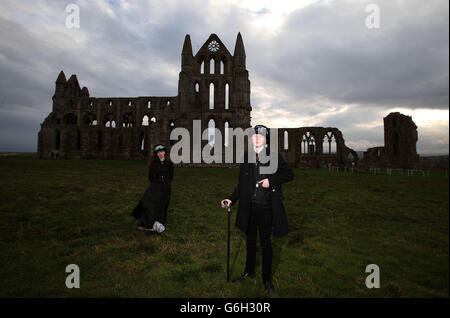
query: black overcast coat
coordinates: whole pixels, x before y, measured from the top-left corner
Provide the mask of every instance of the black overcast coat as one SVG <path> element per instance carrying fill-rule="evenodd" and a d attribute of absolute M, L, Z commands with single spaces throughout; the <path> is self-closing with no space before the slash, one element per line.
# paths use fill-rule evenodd
<path fill-rule="evenodd" d="M 272 220 L 274 236 L 285 236 L 288 232 L 288 224 L 283 203 L 284 198 L 282 194 L 282 184 L 293 180 L 294 176 L 291 168 L 287 165 L 282 156 L 278 152 L 278 170 L 273 174 L 267 175 L 270 186 L 272 206 L 273 220 Z M 245 154 L 244 162 L 240 164 L 239 179 L 239 183 L 229 198 L 232 202 L 232 206 L 239 200 L 238 210 L 236 217 L 236 226 L 246 233 L 249 221 L 251 209 L 251 196 L 255 190 L 254 163 L 248 163 L 248 158 Z"/>
<path fill-rule="evenodd" d="M 158 221 L 161 223 L 165 224 L 167 216 L 167 211 L 171 195 L 171 182 L 173 178 L 174 167 L 172 162 L 168 159 L 158 163 L 159 167 L 155 170 L 149 169 L 149 180 L 151 183 L 144 193 L 141 199 L 131 214 L 137 219 L 140 220 L 140 225 L 148 227 L 152 227 L 154 221 Z"/>

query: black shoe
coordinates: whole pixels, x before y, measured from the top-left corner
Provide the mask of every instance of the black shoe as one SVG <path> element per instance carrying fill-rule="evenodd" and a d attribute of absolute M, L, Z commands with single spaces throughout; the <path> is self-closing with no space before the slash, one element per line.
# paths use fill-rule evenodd
<path fill-rule="evenodd" d="M 255 274 L 253 273 L 251 273 L 245 272 L 242 276 L 237 278 L 231 281 L 234 282 L 241 282 L 247 279 L 248 278 L 255 278 Z"/>
<path fill-rule="evenodd" d="M 265 290 L 269 295 L 273 295 L 275 292 L 275 291 L 271 282 L 270 281 L 266 281 L 265 283 L 264 281 L 264 286 Z"/>

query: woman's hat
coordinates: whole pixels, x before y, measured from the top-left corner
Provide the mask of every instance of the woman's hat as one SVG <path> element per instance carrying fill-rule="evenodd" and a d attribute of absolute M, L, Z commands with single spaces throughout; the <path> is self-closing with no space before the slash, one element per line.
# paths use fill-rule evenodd
<path fill-rule="evenodd" d="M 269 134 L 269 130 L 266 126 L 262 125 L 257 125 L 255 127 L 254 126 L 255 134 L 259 134 L 265 136 L 266 138 L 266 140 Z"/>
<path fill-rule="evenodd" d="M 154 148 L 153 152 L 154 151 L 156 154 L 159 151 L 167 151 L 167 149 L 164 145 L 160 144 L 157 144 Z"/>

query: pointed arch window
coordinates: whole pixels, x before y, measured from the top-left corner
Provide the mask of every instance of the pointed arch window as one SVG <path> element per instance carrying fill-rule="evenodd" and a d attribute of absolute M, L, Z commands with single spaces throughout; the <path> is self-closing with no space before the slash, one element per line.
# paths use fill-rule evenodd
<path fill-rule="evenodd" d="M 208 123 L 208 142 L 210 145 L 214 145 L 215 141 L 215 123 L 214 119 L 210 119 Z"/>
<path fill-rule="evenodd" d="M 284 150 L 288 150 L 288 132 L 286 131 L 284 131 L 284 137 L 283 135 L 284 139 Z"/>
<path fill-rule="evenodd" d="M 204 74 L 204 65 L 205 67 L 204 63 L 205 65 L 204 61 L 202 61 L 200 67 L 200 73 L 203 74 Z"/>
<path fill-rule="evenodd" d="M 214 109 L 214 94 L 215 88 L 214 83 L 210 83 L 209 90 L 209 109 Z"/>
<path fill-rule="evenodd" d="M 215 74 L 215 61 L 212 57 L 210 60 L 210 74 Z"/>
<path fill-rule="evenodd" d="M 223 60 L 221 60 L 220 63 L 220 74 L 224 75 L 222 74 L 224 74 L 224 70 L 225 68 Z"/>
<path fill-rule="evenodd" d="M 337 152 L 337 148 L 336 139 L 333 133 L 330 131 L 325 134 L 324 142 L 323 147 L 324 149 L 323 153 L 325 153 L 332 154 Z M 328 142 L 328 147 L 326 147 L 326 142 Z"/>
<path fill-rule="evenodd" d="M 312 135 L 309 131 L 304 134 L 303 134 L 301 142 L 302 143 L 301 152 L 303 154 L 314 154 L 315 150 L 315 140 L 313 135 Z"/>
<path fill-rule="evenodd" d="M 228 147 L 229 143 L 229 122 L 227 121 L 225 121 L 224 128 L 224 146 L 227 147 Z"/>
<path fill-rule="evenodd" d="M 149 126 L 149 117 L 146 115 L 144 115 L 142 120 L 142 124 L 140 125 L 145 126 Z"/>
<path fill-rule="evenodd" d="M 225 85 L 225 109 L 228 110 L 229 108 L 229 85 L 227 82 Z"/>
<path fill-rule="evenodd" d="M 142 152 L 145 148 L 145 137 L 144 133 L 141 133 L 140 136 L 140 149 Z"/>

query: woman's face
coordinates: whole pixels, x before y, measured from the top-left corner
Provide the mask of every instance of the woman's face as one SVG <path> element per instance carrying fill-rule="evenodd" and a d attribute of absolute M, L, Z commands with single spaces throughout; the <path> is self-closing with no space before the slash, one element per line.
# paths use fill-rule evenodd
<path fill-rule="evenodd" d="M 157 152 L 158 159 L 159 158 L 162 162 L 165 158 L 165 151 L 163 150 L 161 150 Z"/>

